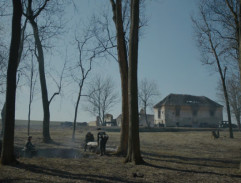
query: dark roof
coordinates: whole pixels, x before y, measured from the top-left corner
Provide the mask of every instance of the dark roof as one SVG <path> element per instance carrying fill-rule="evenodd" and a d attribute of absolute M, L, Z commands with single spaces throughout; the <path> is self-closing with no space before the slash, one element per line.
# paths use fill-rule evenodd
<path fill-rule="evenodd" d="M 208 98 L 204 96 L 195 96 L 191 95 L 177 94 L 170 94 L 161 101 L 154 106 L 154 108 L 160 108 L 161 106 L 172 105 L 187 105 L 194 106 L 192 105 L 199 106 L 204 106 L 219 107 L 223 107 L 223 106 Z"/>

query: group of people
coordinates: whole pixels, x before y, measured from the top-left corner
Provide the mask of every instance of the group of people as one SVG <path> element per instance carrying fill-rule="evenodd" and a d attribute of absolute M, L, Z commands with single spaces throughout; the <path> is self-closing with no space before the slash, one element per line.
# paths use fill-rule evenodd
<path fill-rule="evenodd" d="M 109 136 L 103 131 L 99 132 L 98 131 L 97 138 L 97 144 L 100 150 L 100 154 L 101 156 L 106 154 L 106 144 L 108 140 Z M 31 157 L 37 154 L 37 149 L 36 151 L 34 144 L 33 146 L 31 139 L 32 141 L 32 136 L 29 136 L 27 141 L 23 150 L 25 155 Z M 89 142 L 94 142 L 94 135 L 90 132 L 88 132 L 85 137 L 85 151 L 88 143 Z"/>
<path fill-rule="evenodd" d="M 97 138 L 97 146 L 98 146 L 100 150 L 100 154 L 101 156 L 105 154 L 106 154 L 106 144 L 108 140 L 109 136 L 103 131 L 99 132 L 98 131 Z M 87 145 L 90 142 L 94 142 L 94 135 L 90 132 L 89 131 L 86 135 L 85 140 L 85 147 L 84 147 L 86 151 Z"/>

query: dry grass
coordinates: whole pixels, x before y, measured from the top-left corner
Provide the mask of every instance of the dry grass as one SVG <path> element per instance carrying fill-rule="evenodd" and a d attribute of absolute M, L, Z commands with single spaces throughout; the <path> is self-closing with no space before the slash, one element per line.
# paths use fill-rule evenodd
<path fill-rule="evenodd" d="M 39 151 L 39 157 L 31 158 L 19 158 L 20 164 L 15 166 L 0 166 L 0 182 L 95 182 L 186 182 L 241 182 L 241 174 L 239 170 L 239 166 L 241 157 L 241 133 L 237 132 L 234 133 L 235 139 L 228 139 L 228 132 L 221 132 L 219 140 L 211 138 L 211 132 L 206 131 L 200 132 L 191 131 L 187 132 L 140 132 L 142 156 L 147 164 L 134 166 L 132 163 L 123 164 L 124 157 L 116 157 L 110 154 L 101 157 L 94 153 L 88 152 L 83 152 L 82 144 L 86 133 L 89 129 L 78 129 L 76 135 L 76 142 L 71 142 L 72 128 L 62 128 L 55 126 L 51 126 L 51 136 L 55 143 L 53 144 L 45 144 L 41 142 L 41 130 L 36 127 L 32 130 L 33 142 L 37 147 Z M 18 149 L 24 146 L 26 139 L 26 129 L 21 127 L 17 127 L 15 141 Z M 107 132 L 110 138 L 106 146 L 113 147 L 117 147 L 119 139 L 119 132 Z M 97 131 L 93 128 L 92 131 L 96 137 Z"/>

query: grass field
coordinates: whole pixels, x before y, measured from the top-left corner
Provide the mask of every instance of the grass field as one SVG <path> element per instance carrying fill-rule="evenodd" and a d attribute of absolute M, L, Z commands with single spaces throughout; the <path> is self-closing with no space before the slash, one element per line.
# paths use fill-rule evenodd
<path fill-rule="evenodd" d="M 241 173 L 239 169 L 241 157 L 241 133 L 237 132 L 234 133 L 234 139 L 229 139 L 227 131 L 221 131 L 219 139 L 212 139 L 210 131 L 194 131 L 172 132 L 141 132 L 140 135 L 142 156 L 146 163 L 143 165 L 134 165 L 131 163 L 123 164 L 124 158 L 115 156 L 110 154 L 103 156 L 90 152 L 84 152 L 81 145 L 84 141 L 84 137 L 87 131 L 91 131 L 96 136 L 97 132 L 95 128 L 89 129 L 87 127 L 77 128 L 76 139 L 75 143 L 71 141 L 72 131 L 71 127 L 62 128 L 56 122 L 55 125 L 51 125 L 51 136 L 54 141 L 52 144 L 43 144 L 41 138 L 41 128 L 36 124 L 31 130 L 32 140 L 39 152 L 39 156 L 32 158 L 19 157 L 20 164 L 15 166 L 0 166 L 0 182 L 96 182 L 171 182 L 175 183 L 182 182 L 203 182 L 207 183 L 222 182 L 233 182 L 231 183 L 241 182 Z M 16 125 L 15 140 L 16 149 L 20 149 L 24 146 L 27 137 L 26 128 L 22 125 Z M 119 132 L 108 131 L 109 139 L 107 143 L 107 147 L 116 148 L 119 143 Z"/>

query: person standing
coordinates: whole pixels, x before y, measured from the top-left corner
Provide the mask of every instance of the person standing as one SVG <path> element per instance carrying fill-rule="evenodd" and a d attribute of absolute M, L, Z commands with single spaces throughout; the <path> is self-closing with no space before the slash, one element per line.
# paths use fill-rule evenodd
<path fill-rule="evenodd" d="M 109 136 L 104 132 L 99 132 L 97 135 L 97 139 L 98 145 L 100 149 L 100 156 L 104 155 L 105 153 L 106 155 L 106 144 L 108 140 Z"/>

